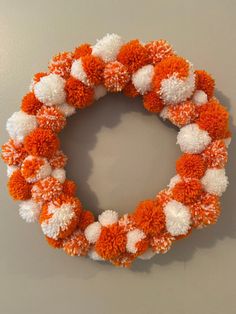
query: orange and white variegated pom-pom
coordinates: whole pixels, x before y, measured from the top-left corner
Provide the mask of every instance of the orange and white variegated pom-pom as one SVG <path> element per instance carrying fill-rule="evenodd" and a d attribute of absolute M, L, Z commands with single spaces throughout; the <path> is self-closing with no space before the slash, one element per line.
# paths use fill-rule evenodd
<path fill-rule="evenodd" d="M 59 132 L 65 127 L 66 123 L 66 119 L 62 112 L 58 109 L 55 107 L 42 106 L 37 113 L 36 117 L 38 123 L 41 128 L 50 129 L 55 132 Z"/>
<path fill-rule="evenodd" d="M 39 181 L 33 185 L 32 192 L 32 198 L 37 202 L 47 202 L 51 201 L 56 198 L 62 193 L 63 185 L 56 179 L 50 176 L 40 181 Z"/>
<path fill-rule="evenodd" d="M 67 254 L 71 256 L 83 256 L 87 255 L 90 246 L 89 243 L 81 230 L 77 229 L 79 230 L 75 230 L 68 238 L 64 239 L 63 244 L 63 248 L 66 253 Z"/>

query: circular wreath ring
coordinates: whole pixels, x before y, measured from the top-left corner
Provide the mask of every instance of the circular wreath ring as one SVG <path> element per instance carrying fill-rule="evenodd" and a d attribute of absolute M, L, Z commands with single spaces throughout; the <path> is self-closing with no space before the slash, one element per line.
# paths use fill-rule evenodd
<path fill-rule="evenodd" d="M 49 244 L 55 248 L 62 248 L 69 256 L 89 256 L 95 260 L 106 260 L 120 266 L 129 266 L 137 257 L 148 259 L 158 253 L 166 253 L 174 241 L 187 237 L 194 228 L 201 228 L 215 223 L 220 215 L 220 204 L 219 199 L 229 183 L 224 168 L 227 161 L 227 149 L 231 136 L 229 129 L 229 115 L 227 111 L 213 95 L 215 82 L 205 70 L 195 70 L 189 61 L 179 56 L 165 40 L 156 40 L 143 44 L 138 39 L 125 43 L 117 34 L 108 34 L 94 45 L 83 44 L 71 52 L 63 52 L 53 57 L 49 63 L 48 71 L 35 74 L 30 85 L 30 90 L 22 99 L 21 110 L 16 112 L 8 119 L 6 128 L 10 136 L 9 141 L 2 146 L 2 157 L 8 168 L 9 180 L 8 184 L 9 192 L 13 199 L 21 201 L 19 207 L 20 216 L 27 222 L 38 221 Z M 76 183 L 66 178 L 65 166 L 68 159 L 61 150 L 58 134 L 66 125 L 66 118 L 75 113 L 76 109 L 80 110 L 89 106 L 96 100 L 104 96 L 108 92 L 122 92 L 129 97 L 142 96 L 144 108 L 154 114 L 159 114 L 163 119 L 167 119 L 179 128 L 177 143 L 183 153 L 176 163 L 176 174 L 170 181 L 169 185 L 152 199 L 143 201 L 138 204 L 134 212 L 119 217 L 117 211 L 107 210 L 100 214 L 96 221 L 92 212 L 83 207 L 76 195 Z"/>

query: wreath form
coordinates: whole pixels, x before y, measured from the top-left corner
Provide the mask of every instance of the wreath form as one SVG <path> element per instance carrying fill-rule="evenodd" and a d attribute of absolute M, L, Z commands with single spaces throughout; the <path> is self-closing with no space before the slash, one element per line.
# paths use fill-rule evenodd
<path fill-rule="evenodd" d="M 34 74 L 30 87 L 30 91 L 23 97 L 20 111 L 16 112 L 8 119 L 6 127 L 10 137 L 9 141 L 2 146 L 2 157 L 8 168 L 8 187 L 10 195 L 16 200 L 20 200 L 19 214 L 27 222 L 38 221 L 49 244 L 55 248 L 62 248 L 69 256 L 88 256 L 95 260 L 107 260 L 118 266 L 129 266 L 136 258 L 149 259 L 157 253 L 166 253 L 174 241 L 187 237 L 194 228 L 198 229 L 215 223 L 220 215 L 220 205 L 219 198 L 226 189 L 228 182 L 224 167 L 227 161 L 227 147 L 230 142 L 231 134 L 229 130 L 229 114 L 214 96 L 214 80 L 206 71 L 193 69 L 193 65 L 187 60 L 177 55 L 169 43 L 164 40 L 155 40 L 143 45 L 138 39 L 125 43 L 117 34 L 108 34 L 94 45 L 83 44 L 71 52 L 63 52 L 53 57 L 49 63 L 48 72 Z M 183 153 L 176 163 L 176 174 L 170 181 L 169 185 L 153 199 L 142 201 L 132 214 L 126 214 L 119 218 L 115 210 L 107 210 L 100 214 L 97 221 L 91 211 L 85 209 L 76 195 L 76 183 L 66 178 L 65 167 L 67 158 L 61 150 L 57 134 L 66 126 L 66 118 L 75 113 L 76 109 L 82 109 L 91 105 L 93 101 L 105 96 L 107 92 L 121 92 L 130 97 L 142 96 L 144 107 L 152 113 L 159 114 L 179 128 L 177 143 Z"/>

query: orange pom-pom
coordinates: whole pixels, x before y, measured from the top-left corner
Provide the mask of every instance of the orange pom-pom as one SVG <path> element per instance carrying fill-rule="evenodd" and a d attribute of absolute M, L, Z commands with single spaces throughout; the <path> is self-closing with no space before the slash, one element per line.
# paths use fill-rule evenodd
<path fill-rule="evenodd" d="M 92 104 L 93 99 L 94 95 L 94 90 L 90 87 L 87 86 L 80 81 L 72 77 L 70 77 L 67 81 L 66 83 L 65 90 L 67 94 L 67 102 L 72 105 L 76 107 L 81 109 L 87 107 Z"/>
<path fill-rule="evenodd" d="M 190 206 L 190 209 L 192 217 L 192 226 L 196 228 L 201 228 L 206 226 L 210 224 L 214 224 L 216 223 L 221 212 L 219 197 L 215 195 L 212 195 L 208 193 L 207 193 L 202 196 L 200 200 L 194 204 Z"/>
<path fill-rule="evenodd" d="M 31 184 L 27 183 L 25 179 L 22 175 L 20 170 L 15 170 L 17 171 L 14 171 L 10 178 L 8 182 L 8 188 L 9 192 L 13 199 L 18 200 L 26 200 L 31 198 Z"/>
<path fill-rule="evenodd" d="M 83 256 L 87 255 L 89 248 L 89 243 L 84 235 L 80 230 L 76 230 L 67 238 L 63 241 L 63 249 L 66 253 L 67 254 L 71 256 Z"/>
<path fill-rule="evenodd" d="M 108 91 L 113 92 L 120 92 L 125 86 L 128 82 L 130 78 L 130 76 L 128 72 L 126 67 L 118 61 L 114 61 L 107 64 L 104 71 L 104 84 Z"/>
<path fill-rule="evenodd" d="M 62 239 L 55 240 L 55 239 L 50 238 L 46 236 L 47 237 L 45 237 L 48 243 L 51 247 L 56 248 L 58 249 L 63 247 L 63 243 Z"/>
<path fill-rule="evenodd" d="M 97 85 L 101 83 L 103 79 L 103 74 L 105 65 L 104 61 L 100 58 L 96 56 L 88 55 L 81 57 L 81 58 L 83 69 L 85 72 L 87 76 L 88 81 L 90 85 Z"/>
<path fill-rule="evenodd" d="M 189 178 L 196 178 L 200 179 L 204 174 L 206 170 L 206 165 L 203 158 L 199 155 L 195 154 L 191 154 L 185 153 L 177 160 L 176 165 L 176 170 L 178 174 L 182 177 Z"/>
<path fill-rule="evenodd" d="M 71 196 L 75 196 L 76 192 L 77 186 L 75 182 L 71 180 L 67 180 L 67 178 L 63 184 L 63 193 L 68 195 Z"/>
<path fill-rule="evenodd" d="M 164 105 L 162 101 L 159 96 L 158 96 L 156 92 L 152 91 L 147 93 L 143 96 L 143 102 L 145 109 L 153 113 L 159 113 L 163 109 Z"/>
<path fill-rule="evenodd" d="M 165 254 L 170 249 L 172 244 L 174 240 L 174 237 L 167 232 L 166 232 L 162 234 L 157 236 L 152 237 L 150 241 L 150 244 L 154 252 L 158 254 Z"/>
<path fill-rule="evenodd" d="M 190 101 L 186 101 L 184 102 L 176 105 L 172 105 L 168 106 L 168 119 L 175 125 L 179 127 L 182 127 L 192 122 L 196 119 L 197 116 L 196 107 L 194 103 Z"/>
<path fill-rule="evenodd" d="M 58 150 L 59 151 L 56 151 L 49 161 L 50 164 L 53 169 L 58 168 L 64 168 L 66 164 L 68 159 L 67 157 L 62 151 Z"/>
<path fill-rule="evenodd" d="M 32 183 L 44 178 L 51 172 L 51 169 L 46 159 L 45 158 L 30 156 L 28 156 L 23 162 L 21 166 L 21 172 L 26 181 Z"/>
<path fill-rule="evenodd" d="M 27 156 L 27 152 L 25 150 L 23 145 L 21 144 L 16 144 L 11 138 L 9 141 L 2 146 L 2 152 L 1 156 L 4 162 L 10 166 L 19 166 Z"/>
<path fill-rule="evenodd" d="M 48 158 L 52 157 L 54 153 L 58 150 L 59 146 L 60 145 L 59 140 L 55 134 L 55 133 L 48 129 L 47 129 L 38 128 L 33 131 L 27 136 L 26 137 L 24 141 L 24 146 L 26 150 L 30 155 L 44 157 Z"/>
<path fill-rule="evenodd" d="M 226 146 L 223 140 L 217 140 L 213 142 L 202 152 L 202 156 L 207 164 L 208 168 L 224 168 L 227 162 L 228 158 L 228 153 L 226 147 Z"/>
<path fill-rule="evenodd" d="M 65 79 L 66 79 L 70 76 L 70 72 L 73 59 L 73 56 L 71 52 L 64 52 L 56 55 L 51 59 L 48 66 L 50 73 L 53 73 L 59 75 Z"/>
<path fill-rule="evenodd" d="M 226 134 L 228 130 L 229 124 L 229 114 L 225 108 L 224 108 L 217 100 L 213 99 L 207 103 L 206 104 L 199 107 L 199 117 L 196 121 L 200 128 L 205 130 L 208 132 L 212 139 L 222 139 L 226 137 Z"/>
<path fill-rule="evenodd" d="M 95 248 L 97 252 L 100 256 L 106 260 L 111 260 L 117 258 L 118 256 L 126 251 L 126 240 L 127 242 L 126 234 L 123 228 L 117 224 L 114 224 L 108 227 L 103 227 L 99 238 L 96 244 Z"/>
<path fill-rule="evenodd" d="M 52 177 L 48 177 L 44 179 L 39 181 L 33 185 L 32 192 L 32 198 L 37 202 L 47 202 L 52 200 L 56 198 L 62 193 L 63 185 L 56 179 Z"/>
<path fill-rule="evenodd" d="M 200 196 L 202 195 L 203 191 L 201 183 L 198 179 L 189 179 L 191 180 L 183 181 L 182 181 L 176 184 L 172 189 L 173 197 L 175 200 L 185 204 L 185 205 L 189 205 L 192 204 L 197 201 Z"/>
<path fill-rule="evenodd" d="M 145 46 L 148 52 L 149 58 L 152 63 L 155 64 L 159 62 L 165 58 L 174 54 L 173 48 L 171 46 L 166 40 L 161 39 L 159 40 L 155 40 L 148 43 Z"/>
<path fill-rule="evenodd" d="M 46 106 L 42 106 L 42 108 L 38 111 L 36 116 L 39 127 L 46 129 L 50 129 L 55 132 L 59 132 L 65 127 L 66 123 L 66 119 L 65 117 L 56 107 L 52 106 L 50 107 Z"/>
<path fill-rule="evenodd" d="M 95 221 L 94 215 L 89 210 L 85 210 L 81 212 L 80 219 L 78 226 L 78 228 L 82 231 L 84 231 L 87 227 L 87 226 Z"/>
<path fill-rule="evenodd" d="M 159 91 L 161 84 L 161 80 L 165 79 L 174 74 L 175 74 L 177 78 L 183 79 L 189 76 L 189 64 L 184 58 L 177 56 L 171 56 L 162 60 L 161 62 L 157 63 L 154 69 L 153 86 L 153 87 L 155 91 Z"/>
<path fill-rule="evenodd" d="M 196 79 L 196 90 L 203 90 L 207 95 L 209 100 L 213 95 L 214 93 L 215 82 L 213 78 L 207 72 L 203 70 L 197 70 L 195 71 Z"/>
<path fill-rule="evenodd" d="M 127 83 L 123 90 L 125 95 L 128 97 L 134 98 L 135 97 L 139 95 L 139 93 L 136 89 L 131 81 Z"/>
<path fill-rule="evenodd" d="M 74 58 L 77 59 L 78 59 L 84 56 L 89 55 L 92 53 L 92 50 L 90 45 L 85 43 L 86 44 L 83 44 L 76 48 L 74 52 Z"/>
<path fill-rule="evenodd" d="M 141 44 L 138 40 L 133 40 L 122 46 L 117 56 L 117 61 L 118 61 L 125 65 L 130 73 L 133 73 L 143 66 L 147 64 L 148 64 L 149 59 L 148 57 L 148 53 L 147 49 L 143 46 Z"/>
<path fill-rule="evenodd" d="M 141 202 L 136 209 L 134 213 L 134 221 L 138 228 L 142 229 L 146 234 L 147 235 L 154 236 L 159 234 L 165 230 L 165 216 L 161 205 L 156 201 L 151 200 L 147 200 Z"/>
<path fill-rule="evenodd" d="M 34 93 L 33 92 L 29 92 L 23 97 L 21 107 L 22 111 L 23 111 L 31 115 L 36 115 L 37 111 L 41 108 L 43 104 L 36 98 Z"/>

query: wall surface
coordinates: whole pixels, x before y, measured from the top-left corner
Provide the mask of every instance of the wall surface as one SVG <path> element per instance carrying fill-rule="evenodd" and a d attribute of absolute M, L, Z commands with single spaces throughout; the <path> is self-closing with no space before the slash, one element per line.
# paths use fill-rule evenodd
<path fill-rule="evenodd" d="M 119 269 L 107 264 L 96 263 L 86 258 L 72 258 L 47 246 L 38 226 L 25 224 L 18 216 L 18 206 L 7 194 L 5 167 L 1 161 L 1 176 L 0 262 L 0 314 L 50 314 L 78 313 L 83 314 L 180 314 L 234 314 L 236 306 L 235 280 L 236 276 L 236 220 L 235 201 L 236 179 L 235 137 L 230 147 L 230 161 L 227 169 L 231 184 L 223 198 L 223 213 L 217 225 L 195 233 L 188 239 L 179 241 L 169 253 L 147 262 L 137 261 L 131 269 Z M 217 97 L 230 109 L 232 131 L 236 136 L 236 66 L 235 62 L 236 48 L 236 1 L 204 0 L 193 1 L 121 0 L 105 0 L 95 1 L 73 0 L 10 1 L 0 0 L 0 102 L 1 144 L 7 140 L 8 136 L 5 130 L 5 122 L 10 115 L 19 108 L 21 98 L 26 92 L 33 73 L 45 70 L 49 58 L 59 51 L 66 51 L 83 42 L 93 42 L 108 32 L 118 33 L 126 39 L 139 38 L 143 41 L 164 38 L 171 42 L 179 54 L 189 58 L 199 70 L 204 68 L 216 78 Z M 180 152 L 176 144 L 176 130 L 168 126 L 156 117 L 145 112 L 139 99 L 134 101 L 119 95 L 106 97 L 94 106 L 72 117 L 62 136 L 63 148 L 70 158 L 67 170 L 69 177 L 75 179 L 79 186 L 79 196 L 86 206 L 98 214 L 102 209 L 113 208 L 121 212 L 131 211 L 139 200 L 152 197 L 167 184 L 175 170 L 174 163 Z"/>

